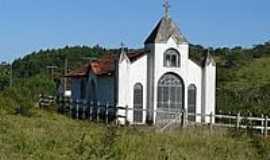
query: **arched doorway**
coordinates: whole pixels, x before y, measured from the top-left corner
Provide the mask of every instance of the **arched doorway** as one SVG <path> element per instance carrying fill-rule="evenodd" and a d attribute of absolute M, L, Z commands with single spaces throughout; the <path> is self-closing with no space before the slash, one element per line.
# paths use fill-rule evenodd
<path fill-rule="evenodd" d="M 174 113 L 181 112 L 184 107 L 184 85 L 183 81 L 180 77 L 175 74 L 171 73 L 167 73 L 161 77 L 158 83 L 158 88 L 157 93 L 158 91 L 157 108 L 158 112 L 156 118 L 157 121 L 165 121 L 173 119 L 175 119 L 176 114 Z"/>

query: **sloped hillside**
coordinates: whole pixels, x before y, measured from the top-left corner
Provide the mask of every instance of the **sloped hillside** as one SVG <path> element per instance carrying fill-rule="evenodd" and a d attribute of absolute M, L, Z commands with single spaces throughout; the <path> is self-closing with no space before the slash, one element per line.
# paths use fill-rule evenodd
<path fill-rule="evenodd" d="M 270 114 L 270 57 L 266 57 L 256 58 L 246 62 L 238 67 L 232 68 L 225 68 L 219 67 L 218 69 L 219 75 L 217 83 L 218 87 L 217 94 L 217 109 L 227 112 L 235 112 L 233 113 L 241 112 L 247 114 L 249 112 L 258 116 L 262 114 Z"/>
<path fill-rule="evenodd" d="M 225 71 L 226 72 L 228 77 L 223 81 L 219 81 L 219 86 L 221 86 L 225 88 L 237 88 L 239 89 L 259 87 L 264 86 L 270 84 L 270 57 L 263 57 L 261 58 L 257 58 L 236 68 L 230 69 L 223 69 L 223 75 Z"/>

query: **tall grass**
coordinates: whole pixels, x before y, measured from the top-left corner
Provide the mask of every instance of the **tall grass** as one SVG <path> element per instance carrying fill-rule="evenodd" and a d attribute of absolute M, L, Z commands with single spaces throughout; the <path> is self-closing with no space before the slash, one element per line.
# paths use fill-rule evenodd
<path fill-rule="evenodd" d="M 152 160 L 228 160 L 266 160 L 270 155 L 270 141 L 260 138 L 256 138 L 241 134 L 239 135 L 232 134 L 225 129 L 216 130 L 210 134 L 208 130 L 203 128 L 199 128 L 180 130 L 164 134 L 148 131 L 144 129 L 109 126 L 87 122 L 75 121 L 54 113 L 50 113 L 41 111 L 34 111 L 35 113 L 31 118 L 27 117 L 15 115 L 9 115 L 5 114 L 1 116 L 0 125 L 0 159 L 3 160 L 37 159 L 42 160 L 69 160 L 77 159 L 81 160 L 94 159 L 137 160 L 143 160 L 147 159 Z"/>

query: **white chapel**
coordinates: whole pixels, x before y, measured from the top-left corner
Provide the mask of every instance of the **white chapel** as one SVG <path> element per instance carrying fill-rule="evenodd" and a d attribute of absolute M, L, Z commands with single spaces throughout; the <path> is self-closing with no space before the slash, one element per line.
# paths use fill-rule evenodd
<path fill-rule="evenodd" d="M 206 54 L 201 62 L 195 62 L 189 58 L 189 43 L 185 37 L 168 13 L 168 4 L 166 1 L 164 15 L 157 24 L 144 43 L 144 50 L 136 53 L 127 53 L 123 50 L 118 54 L 107 54 L 99 59 L 93 60 L 86 65 L 68 74 L 71 79 L 71 83 L 72 98 L 77 99 L 83 99 L 107 103 L 108 102 L 113 103 L 118 106 L 132 108 L 128 111 L 127 118 L 130 124 L 135 124 L 156 123 L 158 119 L 170 118 L 170 114 L 159 114 L 159 112 L 169 113 L 185 111 L 192 114 L 206 114 L 215 113 L 216 69 L 216 65 L 214 60 L 210 54 Z M 201 122 L 202 121 L 209 122 L 209 119 L 202 116 L 190 116 L 189 121 Z"/>

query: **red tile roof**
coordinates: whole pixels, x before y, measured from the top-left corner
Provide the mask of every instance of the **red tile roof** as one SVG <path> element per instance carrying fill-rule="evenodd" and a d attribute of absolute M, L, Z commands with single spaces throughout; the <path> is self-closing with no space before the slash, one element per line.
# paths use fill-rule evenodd
<path fill-rule="evenodd" d="M 119 54 L 106 54 L 106 55 L 96 60 L 94 60 L 83 66 L 70 72 L 70 73 L 64 76 L 69 77 L 82 77 L 86 76 L 91 72 L 96 75 L 99 76 L 112 73 L 115 71 L 115 66 L 118 62 L 120 57 Z M 127 55 L 131 62 L 134 62 L 146 54 L 142 52 L 143 53 L 128 53 Z"/>

